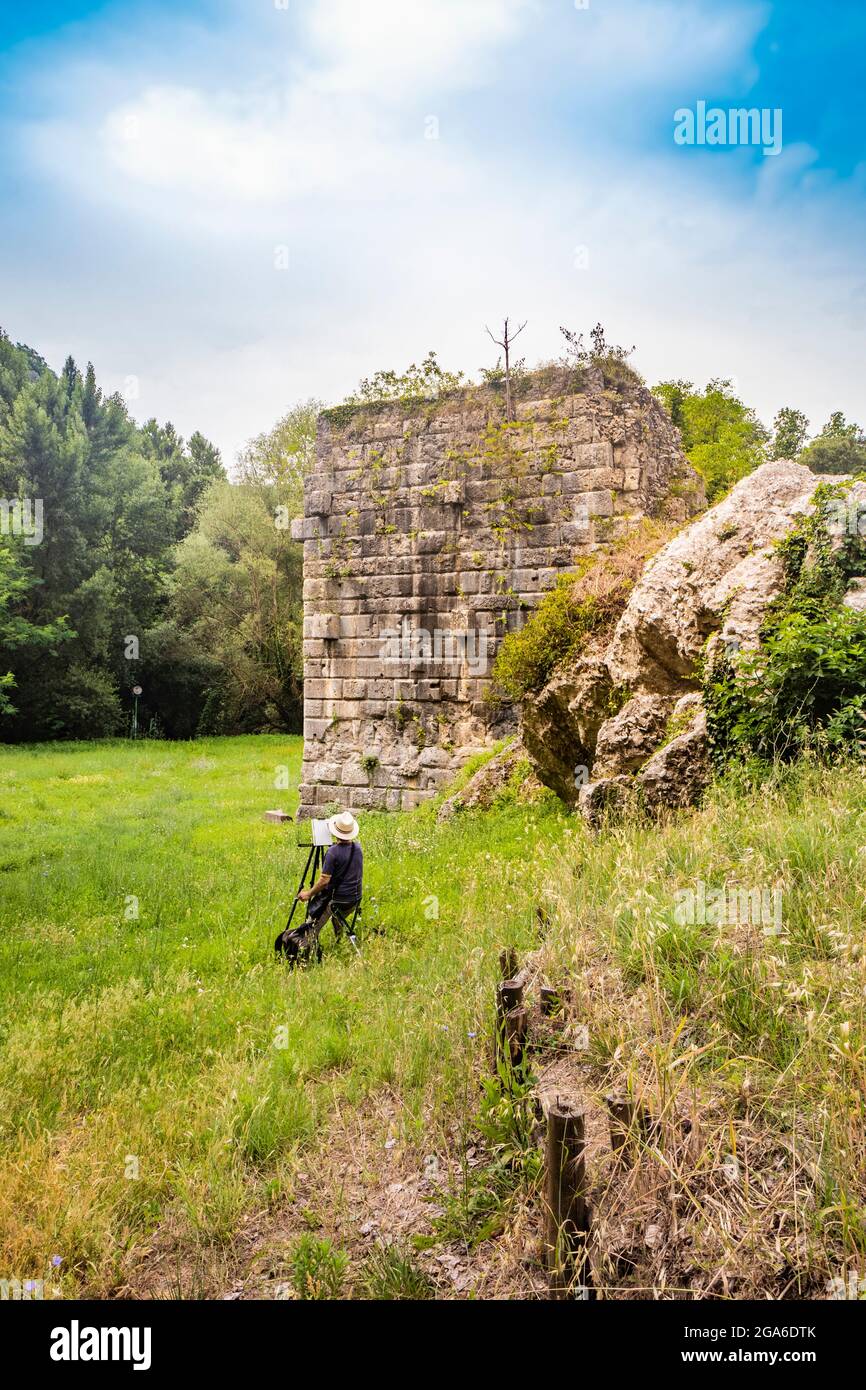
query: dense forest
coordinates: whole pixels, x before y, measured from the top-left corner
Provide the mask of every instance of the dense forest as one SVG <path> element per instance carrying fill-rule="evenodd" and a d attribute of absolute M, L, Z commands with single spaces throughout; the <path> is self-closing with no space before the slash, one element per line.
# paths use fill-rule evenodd
<path fill-rule="evenodd" d="M 120 395 L 104 396 L 89 364 L 83 375 L 70 357 L 58 377 L 37 353 L 0 333 L 0 735 L 7 742 L 111 736 L 130 732 L 135 688 L 141 688 L 137 727 L 150 736 L 189 737 L 202 733 L 299 729 L 301 716 L 301 547 L 290 539 L 289 518 L 300 509 L 302 480 L 314 444 L 316 403 L 297 408 L 243 451 L 230 482 L 217 449 L 198 431 L 185 442 L 170 424 L 133 422 Z"/>
<path fill-rule="evenodd" d="M 289 519 L 301 511 L 303 478 L 313 459 L 318 402 L 301 403 L 243 449 L 229 478 L 217 449 L 198 431 L 185 442 L 170 423 L 132 421 L 121 395 L 103 395 L 89 363 L 83 375 L 71 357 L 57 376 L 37 353 L 0 332 L 0 739 L 10 742 L 117 736 L 130 733 L 138 688 L 137 732 L 153 737 L 187 738 L 205 734 L 300 730 L 302 717 L 302 547 L 290 538 Z M 791 406 L 780 410 L 769 430 L 726 380 L 713 380 L 703 389 L 677 379 L 653 387 L 682 432 L 684 448 L 714 501 L 767 458 L 799 458 L 819 473 L 866 470 L 866 443 L 862 430 L 837 411 L 810 444 L 806 415 Z M 403 373 L 379 372 L 344 403 L 350 408 L 380 400 L 430 399 L 469 383 L 458 373 L 446 372 L 432 354 Z M 571 364 L 599 360 L 639 383 L 625 350 L 608 346 L 600 325 L 592 332 L 593 350 L 583 350 L 581 336 L 565 332 Z M 498 367 L 482 372 L 482 381 L 496 386 L 503 374 Z M 511 372 L 516 381 L 525 370 L 522 361 Z"/>

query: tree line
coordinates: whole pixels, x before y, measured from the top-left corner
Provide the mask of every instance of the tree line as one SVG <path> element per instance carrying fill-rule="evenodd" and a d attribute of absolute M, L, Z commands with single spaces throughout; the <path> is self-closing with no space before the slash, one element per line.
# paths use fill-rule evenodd
<path fill-rule="evenodd" d="M 70 357 L 56 375 L 37 353 L 0 332 L 0 738 L 8 742 L 117 736 L 129 732 L 135 690 L 140 688 L 139 723 L 145 733 L 172 736 L 300 728 L 302 705 L 302 548 L 290 538 L 289 519 L 301 509 L 302 480 L 314 448 L 316 402 L 298 407 L 244 450 L 230 482 L 217 449 L 198 431 L 185 441 L 170 424 L 133 422 L 120 395 L 104 395 L 89 364 L 83 374 Z"/>
<path fill-rule="evenodd" d="M 318 402 L 301 403 L 244 448 L 229 479 L 217 449 L 198 431 L 185 441 L 170 424 L 133 421 L 121 396 L 104 394 L 89 363 L 83 374 L 70 357 L 58 376 L 32 348 L 11 341 L 0 329 L 0 739 L 8 742 L 107 737 L 127 734 L 138 689 L 138 728 L 151 736 L 187 738 L 202 734 L 299 730 L 302 722 L 302 547 L 291 539 L 289 521 L 302 511 L 303 479 L 314 457 Z M 685 452 L 705 479 L 711 503 L 768 458 L 794 458 L 820 473 L 866 472 L 866 436 L 837 411 L 810 442 L 808 419 L 794 406 L 780 409 L 770 430 L 739 398 L 730 381 L 718 379 L 701 390 L 685 379 L 661 382 L 652 389 L 681 431 Z M 382 400 L 434 399 L 468 382 L 461 373 L 446 373 L 433 353 L 401 374 L 379 371 L 330 415 Z M 627 362 L 632 350 L 610 346 L 598 324 L 586 349 L 581 335 L 564 330 L 569 366 L 603 365 L 618 379 L 639 377 Z M 523 361 L 508 365 L 513 382 L 526 372 Z M 481 380 L 498 383 L 498 365 Z"/>
<path fill-rule="evenodd" d="M 764 462 L 781 459 L 797 460 L 818 474 L 851 474 L 866 470 L 866 435 L 858 424 L 847 421 L 842 411 L 833 412 L 820 431 L 810 440 L 808 417 L 796 407 L 784 407 L 776 414 L 772 429 L 766 428 L 754 411 L 739 399 L 730 380 L 716 378 L 699 391 L 691 381 L 673 380 L 657 384 L 652 391 L 665 405 L 681 433 L 684 449 L 692 464 L 705 479 L 709 502 L 718 501 L 732 486 Z"/>

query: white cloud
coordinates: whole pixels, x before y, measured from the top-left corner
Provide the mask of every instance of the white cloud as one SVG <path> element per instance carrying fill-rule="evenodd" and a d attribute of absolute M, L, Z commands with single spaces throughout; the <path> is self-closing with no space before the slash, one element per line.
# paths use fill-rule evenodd
<path fill-rule="evenodd" d="M 158 188 L 181 189 L 193 196 L 204 193 L 244 198 L 260 198 L 273 189 L 280 171 L 281 148 L 278 138 L 249 103 L 235 101 L 222 105 L 209 101 L 200 91 L 176 87 L 154 87 L 108 113 L 103 126 L 103 151 L 111 173 Z"/>
<path fill-rule="evenodd" d="M 305 88 L 277 96 L 213 94 L 187 87 L 153 87 L 108 113 L 102 128 L 103 152 L 111 171 L 127 180 L 172 190 L 191 203 L 203 197 L 207 200 L 273 203 L 340 186 L 347 180 L 362 180 L 381 164 L 386 153 L 391 157 L 371 115 L 355 110 L 351 114 Z"/>
<path fill-rule="evenodd" d="M 50 175 L 77 186 L 79 194 L 161 220 L 188 218 L 196 235 L 218 206 L 243 223 L 246 204 L 277 204 L 328 191 L 348 196 L 373 181 L 385 191 L 411 178 L 423 132 L 418 100 L 428 101 L 435 115 L 455 89 L 478 89 L 497 78 L 507 86 L 512 75 L 504 63 L 509 54 L 515 77 L 544 88 L 575 83 L 584 93 L 596 88 L 608 95 L 615 87 L 658 84 L 684 72 L 697 76 L 741 60 L 749 50 L 761 8 L 751 4 L 721 14 L 701 0 L 622 0 L 580 11 L 524 0 L 314 0 L 303 13 L 305 43 L 278 22 L 271 30 L 244 28 L 233 82 L 200 80 L 197 62 L 186 65 L 197 81 L 155 81 L 150 70 L 128 73 L 124 98 L 116 101 L 117 66 L 100 82 L 97 60 L 90 54 L 74 92 L 80 108 L 37 123 L 26 134 L 36 160 Z M 175 195 L 169 205 L 139 194 L 158 188 Z M 73 93 L 61 70 L 57 84 L 68 104 Z M 484 150 L 491 162 L 504 157 L 504 149 Z M 468 164 L 480 156 L 465 148 L 460 155 Z M 101 107 L 100 92 L 113 93 Z"/>
<path fill-rule="evenodd" d="M 315 80 L 324 90 L 371 94 L 385 103 L 412 94 L 469 85 L 478 86 L 490 75 L 498 46 L 515 38 L 531 15 L 537 12 L 537 0 L 377 0 L 373 3 L 361 3 L 357 0 L 317 0 L 310 10 L 309 34 L 320 65 Z"/>
<path fill-rule="evenodd" d="M 514 38 L 535 7 L 536 0 L 380 0 L 363 5 L 354 0 L 319 0 L 308 10 L 308 56 L 304 65 L 296 53 L 292 75 L 262 83 L 258 66 L 267 56 L 260 52 L 253 73 L 238 73 L 235 91 L 174 84 L 149 85 L 110 109 L 100 120 L 98 141 L 109 179 L 125 181 L 131 193 L 135 184 L 172 191 L 193 213 L 199 201 L 277 204 L 323 191 L 345 195 L 374 178 L 382 185 L 410 176 L 424 131 L 420 116 L 395 120 L 394 107 L 413 103 L 421 93 L 440 96 L 451 88 L 480 83 L 499 46 Z M 35 133 L 42 157 L 56 161 L 58 145 L 71 142 L 53 123 Z M 70 152 L 63 160 L 64 171 L 93 184 L 92 163 Z M 88 134 L 74 145 L 92 144 Z"/>
<path fill-rule="evenodd" d="M 37 345 L 61 342 L 111 381 L 133 372 L 142 379 L 140 410 L 213 435 L 227 456 L 301 397 L 337 398 L 379 366 L 401 367 L 433 346 L 446 364 L 474 372 L 492 353 L 482 327 L 507 313 L 530 321 L 521 343 L 529 360 L 558 352 L 558 323 L 585 329 L 600 318 L 615 339 L 638 342 L 638 366 L 649 375 L 739 375 L 741 391 L 768 415 L 784 402 L 829 415 L 821 381 L 849 414 L 857 414 L 857 322 L 839 320 L 839 306 L 866 272 L 838 230 L 848 226 L 844 192 L 805 184 L 818 176 L 809 152 L 792 146 L 777 161 L 760 161 L 760 184 L 750 197 L 749 152 L 722 152 L 714 165 L 664 147 L 653 157 L 609 126 L 631 97 L 680 88 L 688 101 L 713 74 L 748 82 L 753 40 L 764 11 L 758 4 L 710 6 L 703 0 L 593 0 L 588 12 L 555 0 L 318 0 L 301 10 L 302 30 L 285 26 L 286 13 L 243 28 L 233 72 L 208 65 L 198 42 L 163 67 L 152 56 L 122 72 L 114 58 L 102 83 L 91 46 L 87 83 L 65 81 L 63 68 L 46 73 L 59 95 L 53 116 L 27 131 L 22 167 L 82 230 L 70 244 L 57 219 L 33 217 L 30 259 L 1 285 L 10 329 Z M 589 144 L 578 149 L 567 113 L 570 90 L 589 97 Z M 424 141 L 425 111 L 443 112 L 442 139 Z M 274 270 L 275 245 L 289 246 L 288 271 Z M 575 269 L 575 246 L 589 248 L 589 270 Z"/>

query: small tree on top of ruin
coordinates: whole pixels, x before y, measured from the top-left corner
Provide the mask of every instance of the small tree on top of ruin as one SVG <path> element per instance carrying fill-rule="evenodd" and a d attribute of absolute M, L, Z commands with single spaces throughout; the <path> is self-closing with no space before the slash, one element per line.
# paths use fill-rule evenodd
<path fill-rule="evenodd" d="M 497 339 L 485 324 L 485 330 L 492 341 L 503 349 L 504 353 L 505 375 L 505 397 L 506 419 L 513 420 L 513 409 L 511 385 L 511 367 L 510 354 L 513 343 L 526 326 L 527 320 L 523 322 L 517 330 L 512 333 L 509 328 L 509 320 L 507 316 L 504 321 L 502 339 Z"/>

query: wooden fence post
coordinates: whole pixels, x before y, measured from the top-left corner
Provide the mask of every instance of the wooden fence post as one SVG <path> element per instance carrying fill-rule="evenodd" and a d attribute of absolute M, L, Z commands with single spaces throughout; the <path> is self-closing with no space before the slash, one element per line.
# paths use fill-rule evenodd
<path fill-rule="evenodd" d="M 514 978 L 517 974 L 518 965 L 516 947 L 512 947 L 500 949 L 499 958 L 501 976 L 503 980 L 508 980 Z"/>
<path fill-rule="evenodd" d="M 522 1010 L 524 986 L 520 979 L 510 978 L 499 984 L 497 991 L 496 1028 L 494 1055 L 494 1068 L 498 1074 L 501 1059 L 512 1059 L 512 1050 L 511 1043 L 513 1032 L 509 1032 L 508 1016 L 513 1012 L 518 1012 Z M 523 1010 L 524 1017 L 522 1037 L 525 1043 L 526 1029 L 526 1011 Z"/>
<path fill-rule="evenodd" d="M 539 935 L 543 938 L 547 933 L 551 924 L 550 914 L 544 906 L 540 905 L 536 905 L 535 912 L 536 925 Z"/>
<path fill-rule="evenodd" d="M 521 980 L 514 978 L 505 979 L 500 985 L 498 991 L 500 1011 L 503 1016 L 512 1009 L 522 1006 L 523 1000 L 524 986 Z"/>
<path fill-rule="evenodd" d="M 653 1137 L 655 1130 L 651 1117 L 644 1106 L 625 1093 L 615 1093 L 604 1097 L 609 1111 L 609 1122 L 611 1149 L 623 1162 L 630 1164 L 633 1158 L 635 1141 L 649 1142 Z"/>
<path fill-rule="evenodd" d="M 504 1042 L 512 1069 L 516 1069 L 523 1064 L 528 1027 L 528 1013 L 525 1007 L 521 1006 L 509 1010 L 504 1019 Z"/>
<path fill-rule="evenodd" d="M 540 989 L 540 1005 L 542 1015 L 549 1017 L 558 1012 L 562 1004 L 562 999 L 559 991 L 549 986 L 542 986 Z"/>
<path fill-rule="evenodd" d="M 550 1281 L 551 1298 L 563 1298 L 574 1292 L 576 1287 L 589 1288 L 590 1276 L 586 1246 L 588 1225 L 586 1195 L 585 1154 L 585 1113 L 557 1096 L 548 1108 L 547 1123 L 545 1188 L 546 1221 L 545 1244 Z"/>
<path fill-rule="evenodd" d="M 615 1154 L 620 1154 L 624 1148 L 634 1120 L 634 1102 L 625 1094 L 612 1094 L 605 1097 L 605 1101 L 609 1111 L 609 1124 L 611 1148 Z"/>

